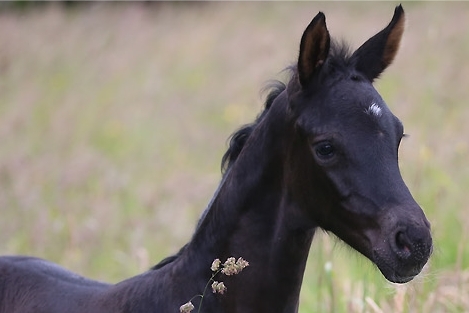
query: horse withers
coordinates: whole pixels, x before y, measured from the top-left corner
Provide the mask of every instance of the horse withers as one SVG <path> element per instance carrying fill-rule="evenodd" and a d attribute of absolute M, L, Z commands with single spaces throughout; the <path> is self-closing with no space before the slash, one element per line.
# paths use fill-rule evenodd
<path fill-rule="evenodd" d="M 429 222 L 402 180 L 398 165 L 398 148 L 404 133 L 402 124 L 371 84 L 389 66 L 397 53 L 404 27 L 404 10 L 398 5 L 390 24 L 353 52 L 345 45 L 330 39 L 323 13 L 318 13 L 306 29 L 301 39 L 298 61 L 291 69 L 292 75 L 287 84 L 276 83 L 267 99 L 265 108 L 253 123 L 243 127 L 232 136 L 229 148 L 223 158 L 224 175 L 218 189 L 199 222 L 192 238 L 177 254 L 164 260 L 146 272 L 116 284 L 107 284 L 84 278 L 43 259 L 19 256 L 0 257 L 0 313 L 162 313 L 177 312 L 182 304 L 193 298 L 188 310 L 193 306 L 205 313 L 255 313 L 270 312 L 292 313 L 298 311 L 300 290 L 309 251 L 315 230 L 321 228 L 331 232 L 372 261 L 389 281 L 399 283 L 411 281 L 422 269 L 432 253 L 432 240 Z M 211 272 L 212 260 L 239 256 L 249 261 L 249 267 L 239 275 L 223 277 L 228 291 L 224 294 L 206 292 L 203 298 L 194 296 L 203 293 L 211 276 L 218 280 L 223 273 Z"/>

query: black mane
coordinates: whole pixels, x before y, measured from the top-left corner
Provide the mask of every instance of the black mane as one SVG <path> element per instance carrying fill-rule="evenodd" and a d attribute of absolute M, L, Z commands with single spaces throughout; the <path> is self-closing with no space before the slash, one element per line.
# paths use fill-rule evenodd
<path fill-rule="evenodd" d="M 156 270 L 161 268 L 177 259 L 185 249 L 186 248 L 188 244 L 187 244 L 183 246 L 176 254 L 165 258 L 158 263 L 149 269 L 152 270 Z"/>
<path fill-rule="evenodd" d="M 269 110 L 272 104 L 279 94 L 283 92 L 286 88 L 286 86 L 283 82 L 275 80 L 268 84 L 264 90 L 270 90 L 266 98 L 266 99 L 263 111 L 258 115 L 254 122 L 243 126 L 238 130 L 230 136 L 228 149 L 223 156 L 221 164 L 222 173 L 225 173 L 228 168 L 230 168 L 237 158 L 242 150 L 246 142 L 253 130 L 263 118 Z"/>

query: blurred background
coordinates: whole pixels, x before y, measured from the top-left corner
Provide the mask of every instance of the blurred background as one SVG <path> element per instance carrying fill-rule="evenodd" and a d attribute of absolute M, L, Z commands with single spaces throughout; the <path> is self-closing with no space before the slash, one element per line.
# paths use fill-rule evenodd
<path fill-rule="evenodd" d="M 220 181 L 220 163 L 229 135 L 243 124 L 251 122 L 262 108 L 263 97 L 260 91 L 270 79 L 285 79 L 283 69 L 295 61 L 302 32 L 319 10 L 325 12 L 331 36 L 346 39 L 355 48 L 388 24 L 397 2 L 350 2 L 110 3 L 43 3 L 13 2 L 0 5 L 0 254 L 26 254 L 48 259 L 83 275 L 108 282 L 116 282 L 139 273 L 173 253 L 189 240 L 197 221 Z M 408 136 L 401 145 L 400 164 L 404 178 L 417 201 L 422 205 L 433 227 L 435 251 L 423 274 L 411 283 L 401 286 L 388 283 L 370 262 L 329 234 L 318 232 L 312 245 L 301 296 L 300 312 L 469 312 L 469 206 L 467 197 L 469 182 L 469 110 L 467 106 L 469 75 L 469 2 L 413 2 L 403 4 L 408 19 L 402 47 L 394 63 L 375 85 L 395 114 L 403 121 Z"/>

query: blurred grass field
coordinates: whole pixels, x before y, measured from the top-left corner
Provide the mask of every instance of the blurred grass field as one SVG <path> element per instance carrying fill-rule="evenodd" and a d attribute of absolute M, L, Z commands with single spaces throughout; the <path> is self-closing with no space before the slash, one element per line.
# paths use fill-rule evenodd
<path fill-rule="evenodd" d="M 395 4 L 390 2 L 231 3 L 129 3 L 110 4 L 98 3 L 65 7 L 53 3 L 25 9 L 0 10 L 0 254 L 27 254 L 49 259 L 83 275 L 110 282 L 116 282 L 145 270 L 164 257 L 175 252 L 189 240 L 199 216 L 209 201 L 220 180 L 220 161 L 230 134 L 241 125 L 252 121 L 262 107 L 263 99 L 259 92 L 268 80 L 285 77 L 280 71 L 296 59 L 301 33 L 319 9 L 326 14 L 332 36 L 347 39 L 355 48 L 385 26 L 391 18 Z M 403 3 L 408 16 L 403 45 L 396 60 L 377 83 L 376 87 L 395 114 L 401 118 L 410 137 L 402 143 L 400 157 L 402 173 L 416 200 L 421 204 L 433 226 L 435 252 L 423 274 L 411 283 L 401 286 L 388 283 L 368 261 L 330 235 L 318 232 L 313 243 L 302 289 L 300 312 L 469 312 L 469 205 L 466 200 L 469 183 L 469 110 L 467 103 L 469 76 L 469 3 L 459 2 Z"/>

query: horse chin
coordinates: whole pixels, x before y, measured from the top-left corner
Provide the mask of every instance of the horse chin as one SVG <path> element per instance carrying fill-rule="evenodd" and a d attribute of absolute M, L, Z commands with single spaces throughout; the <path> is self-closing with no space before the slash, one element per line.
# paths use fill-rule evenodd
<path fill-rule="evenodd" d="M 390 282 L 399 284 L 403 284 L 408 282 L 414 279 L 416 275 L 406 276 L 401 275 L 398 273 L 394 271 L 391 271 L 387 269 L 383 269 L 382 267 L 378 266 L 379 269 L 385 278 Z"/>
<path fill-rule="evenodd" d="M 392 256 L 385 256 L 381 255 L 375 251 L 373 257 L 373 261 L 385 278 L 389 281 L 393 283 L 401 284 L 406 283 L 412 280 L 420 273 L 422 269 L 424 264 L 417 264 L 413 266 L 409 267 L 402 264 L 397 260 L 393 260 Z"/>

